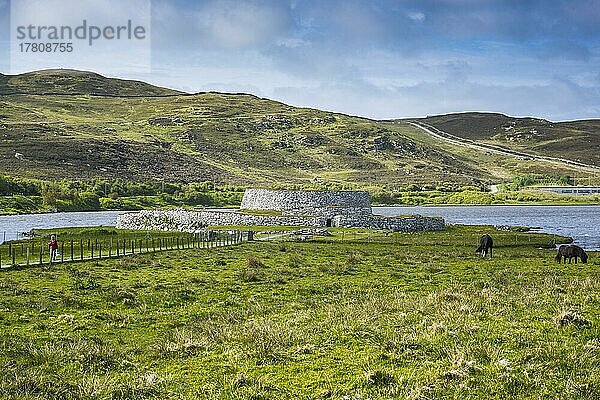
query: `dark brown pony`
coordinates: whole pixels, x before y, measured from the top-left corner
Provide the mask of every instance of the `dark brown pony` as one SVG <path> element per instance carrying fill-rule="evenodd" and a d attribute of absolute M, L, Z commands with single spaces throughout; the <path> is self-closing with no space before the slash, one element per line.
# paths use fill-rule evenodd
<path fill-rule="evenodd" d="M 577 264 L 579 257 L 583 263 L 587 263 L 588 257 L 587 253 L 580 247 L 575 245 L 561 245 L 558 250 L 555 260 L 559 263 L 564 260 L 564 263 L 567 263 L 567 258 L 570 265 L 573 258 L 575 258 L 575 264 Z"/>
<path fill-rule="evenodd" d="M 487 234 L 484 234 L 480 239 L 480 246 L 476 249 L 475 253 L 481 253 L 483 257 L 486 257 L 489 251 L 490 260 L 492 258 L 493 240 L 491 236 Z"/>

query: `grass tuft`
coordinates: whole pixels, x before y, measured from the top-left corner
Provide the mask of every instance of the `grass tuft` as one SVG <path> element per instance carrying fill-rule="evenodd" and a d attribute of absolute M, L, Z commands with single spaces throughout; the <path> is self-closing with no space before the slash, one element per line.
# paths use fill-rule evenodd
<path fill-rule="evenodd" d="M 578 326 L 586 326 L 591 325 L 591 322 L 580 314 L 575 311 L 571 310 L 567 310 L 565 311 L 561 311 L 555 319 L 556 325 L 562 327 L 571 325 Z"/>
<path fill-rule="evenodd" d="M 366 373 L 366 384 L 372 386 L 390 386 L 396 384 L 396 378 L 391 374 L 385 371 L 381 370 L 376 370 L 374 371 L 370 371 Z"/>

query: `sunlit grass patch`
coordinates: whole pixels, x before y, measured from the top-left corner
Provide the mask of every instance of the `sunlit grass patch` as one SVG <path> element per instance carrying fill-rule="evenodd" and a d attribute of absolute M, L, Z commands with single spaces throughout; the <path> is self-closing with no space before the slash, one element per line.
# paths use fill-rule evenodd
<path fill-rule="evenodd" d="M 486 227 L 449 227 L 447 231 L 407 234 L 347 230 L 310 242 L 256 242 L 228 248 L 197 249 L 57 266 L 51 270 L 34 267 L 2 271 L 0 285 L 0 397 L 11 399 L 40 398 L 239 398 L 298 399 L 479 398 L 594 398 L 600 396 L 600 382 L 595 372 L 600 362 L 599 326 L 600 276 L 593 252 L 589 263 L 566 267 L 553 262 L 554 252 L 540 249 L 551 237 L 520 232 L 495 232 Z M 490 231 L 497 244 L 492 261 L 473 254 L 482 230 Z"/>

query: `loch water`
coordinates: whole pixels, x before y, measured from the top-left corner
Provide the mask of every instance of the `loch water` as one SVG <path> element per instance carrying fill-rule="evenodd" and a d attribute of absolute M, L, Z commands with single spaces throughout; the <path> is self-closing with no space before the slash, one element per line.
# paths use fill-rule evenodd
<path fill-rule="evenodd" d="M 485 225 L 518 226 L 538 227 L 542 232 L 557 234 L 572 237 L 576 243 L 589 250 L 600 250 L 600 206 L 538 206 L 516 205 L 514 206 L 431 206 L 399 207 L 373 207 L 373 214 L 388 216 L 415 214 L 426 216 L 442 216 L 448 224 Z M 0 216 L 0 243 L 4 240 L 13 240 L 17 238 L 18 233 L 27 232 L 35 228 L 51 228 L 97 226 L 115 226 L 117 218 L 124 211 L 100 211 L 98 212 L 83 212 Z"/>
<path fill-rule="evenodd" d="M 495 206 L 426 206 L 404 207 L 373 207 L 373 213 L 386 216 L 417 214 L 425 216 L 442 216 L 447 224 L 483 225 L 537 227 L 542 232 L 572 237 L 575 243 L 588 250 L 600 250 L 600 206 L 593 205 L 589 206 L 533 206 L 523 205 Z"/>

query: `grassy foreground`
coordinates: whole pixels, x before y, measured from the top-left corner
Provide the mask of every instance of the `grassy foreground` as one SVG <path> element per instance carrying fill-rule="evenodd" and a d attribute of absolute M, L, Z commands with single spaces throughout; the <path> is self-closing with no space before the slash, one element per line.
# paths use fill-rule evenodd
<path fill-rule="evenodd" d="M 597 255 L 592 253 L 588 265 L 555 265 L 552 251 L 537 249 L 555 240 L 548 235 L 495 231 L 491 228 L 452 227 L 443 232 L 407 235 L 335 230 L 335 237 L 311 242 L 260 242 L 220 249 L 183 251 L 57 266 L 52 269 L 33 268 L 0 271 L 0 398 L 13 399 L 240 399 L 537 398 L 600 398 L 600 276 Z M 482 232 L 493 234 L 497 247 L 494 260 L 482 260 L 472 253 Z"/>

